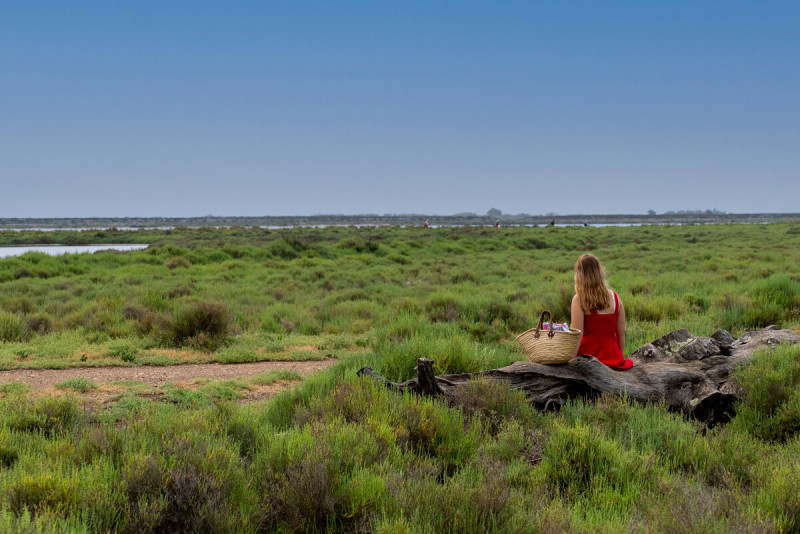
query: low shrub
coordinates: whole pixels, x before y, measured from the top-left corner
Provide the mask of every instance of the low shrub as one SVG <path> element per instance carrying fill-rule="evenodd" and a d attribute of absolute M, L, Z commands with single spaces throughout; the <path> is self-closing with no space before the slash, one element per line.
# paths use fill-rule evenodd
<path fill-rule="evenodd" d="M 730 305 L 723 307 L 718 321 L 719 327 L 730 332 L 736 332 L 743 326 L 744 306 L 739 303 L 731 303 Z"/>
<path fill-rule="evenodd" d="M 389 408 L 389 400 L 385 392 L 373 383 L 360 381 L 354 382 L 341 381 L 337 383 L 329 394 L 312 399 L 308 407 L 299 409 L 294 421 L 301 426 L 313 422 L 317 424 L 340 420 L 350 423 L 364 423 L 375 410 L 385 410 Z"/>
<path fill-rule="evenodd" d="M 167 292 L 166 296 L 170 299 L 176 299 L 178 298 L 192 295 L 193 291 L 192 287 L 188 285 L 179 285 Z"/>
<path fill-rule="evenodd" d="M 70 482 L 52 472 L 38 472 L 25 474 L 18 477 L 8 489 L 8 507 L 17 514 L 21 514 L 26 510 L 30 510 L 36 514 L 49 508 L 67 508 L 75 502 L 76 498 Z"/>
<path fill-rule="evenodd" d="M 158 452 L 133 456 L 123 470 L 121 483 L 128 505 L 129 518 L 126 532 L 235 532 L 252 529 L 252 525 L 246 525 L 249 518 L 237 516 L 238 504 L 232 500 L 243 495 L 243 471 L 233 469 L 234 459 L 226 448 L 220 447 L 209 448 L 202 440 L 173 436 L 166 438 Z"/>
<path fill-rule="evenodd" d="M 747 307 L 743 310 L 741 320 L 744 327 L 761 328 L 771 325 L 780 324 L 785 320 L 786 315 L 786 311 L 780 304 L 773 302 L 759 302 Z"/>
<path fill-rule="evenodd" d="M 376 344 L 396 343 L 405 341 L 409 339 L 414 335 L 417 335 L 426 330 L 428 324 L 426 320 L 418 314 L 407 311 L 402 311 L 392 319 L 386 327 L 379 328 L 376 333 Z"/>
<path fill-rule="evenodd" d="M 175 318 L 171 326 L 172 342 L 177 346 L 185 345 L 197 349 L 213 351 L 226 342 L 230 335 L 231 324 L 227 308 L 221 304 L 205 301 L 199 301 L 182 308 Z"/>
<path fill-rule="evenodd" d="M 104 424 L 94 424 L 79 426 L 74 435 L 75 442 L 74 451 L 76 462 L 87 463 L 101 459 L 107 459 L 117 464 L 122 460 L 125 449 L 126 439 L 125 433 L 112 425 Z"/>
<path fill-rule="evenodd" d="M 758 440 L 752 439 L 748 433 L 739 431 L 733 426 L 728 425 L 717 429 L 708 435 L 706 442 L 709 450 L 701 474 L 704 480 L 710 485 L 728 489 L 751 488 L 757 479 L 756 472 L 760 462 L 768 453 L 769 445 Z M 703 442 L 698 439 L 696 445 Z"/>
<path fill-rule="evenodd" d="M 0 342 L 22 342 L 27 341 L 30 337 L 30 332 L 27 323 L 23 317 L 16 313 L 9 313 L 4 311 L 0 311 Z"/>
<path fill-rule="evenodd" d="M 391 254 L 386 257 L 390 260 L 401 265 L 407 265 L 412 262 L 406 255 L 400 254 Z"/>
<path fill-rule="evenodd" d="M 52 319 L 46 314 L 37 314 L 27 318 L 27 329 L 29 332 L 44 335 L 52 331 L 53 327 Z"/>
<path fill-rule="evenodd" d="M 178 268 L 187 268 L 191 267 L 191 262 L 184 257 L 179 256 L 175 256 L 166 261 L 165 264 L 166 267 L 171 270 Z"/>
<path fill-rule="evenodd" d="M 769 472 L 763 473 L 753 497 L 753 505 L 760 515 L 765 515 L 772 518 L 775 522 L 774 532 L 800 532 L 800 467 L 794 457 L 777 458 Z"/>
<path fill-rule="evenodd" d="M 625 301 L 626 314 L 628 318 L 634 318 L 640 321 L 647 321 L 660 322 L 665 320 L 674 319 L 682 315 L 687 304 L 675 298 L 663 296 L 656 296 L 640 294 Z"/>
<path fill-rule="evenodd" d="M 456 272 L 450 276 L 450 282 L 453 284 L 459 284 L 469 282 L 474 284 L 478 284 L 478 280 L 475 275 L 470 272 L 465 271 L 463 272 Z"/>
<path fill-rule="evenodd" d="M 515 242 L 516 247 L 522 250 L 538 250 L 547 248 L 548 244 L 543 240 L 532 237 L 526 237 L 518 240 Z"/>
<path fill-rule="evenodd" d="M 783 273 L 779 275 L 773 275 L 768 278 L 757 281 L 750 292 L 753 298 L 763 303 L 770 303 L 784 310 L 790 310 L 794 307 L 800 304 L 800 282 L 792 279 Z"/>
<path fill-rule="evenodd" d="M 30 299 L 22 297 L 16 297 L 10 299 L 2 305 L 7 312 L 22 314 L 30 314 L 34 309 L 34 303 Z"/>
<path fill-rule="evenodd" d="M 139 345 L 135 341 L 127 339 L 121 339 L 110 342 L 106 354 L 111 357 L 120 358 L 123 362 L 127 362 L 129 363 L 134 361 L 139 353 L 140 349 Z"/>
<path fill-rule="evenodd" d="M 544 451 L 542 466 L 544 477 L 551 491 L 570 502 L 585 499 L 597 508 L 606 508 L 618 512 L 624 511 L 637 502 L 640 491 L 646 486 L 645 482 L 649 475 L 646 463 L 640 455 L 631 450 L 621 450 L 618 444 L 604 437 L 596 428 L 584 425 L 568 427 L 557 422 Z"/>
<path fill-rule="evenodd" d="M 694 311 L 698 312 L 703 313 L 707 311 L 709 307 L 709 300 L 707 297 L 690 293 L 683 296 L 686 302 L 690 307 Z"/>
<path fill-rule="evenodd" d="M 80 415 L 80 411 L 75 398 L 71 396 L 51 396 L 41 397 L 31 402 L 21 398 L 17 398 L 12 401 L 6 400 L 5 412 L 2 416 L 9 428 L 16 431 L 33 433 L 40 432 L 48 436 L 70 428 Z"/>
<path fill-rule="evenodd" d="M 769 441 L 785 441 L 795 436 L 800 430 L 800 350 L 797 346 L 783 345 L 774 350 L 764 349 L 755 354 L 749 365 L 734 371 L 733 378 L 743 388 L 744 393 L 736 407 L 736 415 L 732 421 L 731 425 L 761 439 Z"/>
<path fill-rule="evenodd" d="M 490 434 L 495 435 L 506 420 L 529 420 L 533 415 L 533 409 L 528 399 L 524 393 L 513 389 L 506 382 L 488 379 L 479 379 L 470 381 L 457 388 L 453 397 L 453 404 L 461 408 L 466 415 L 479 417 L 485 422 Z"/>
<path fill-rule="evenodd" d="M 574 289 L 569 285 L 563 283 L 558 285 L 558 290 L 545 296 L 544 308 L 550 310 L 553 315 L 553 320 L 557 322 L 563 322 L 569 320 L 571 315 L 571 304 L 574 293 Z"/>
<path fill-rule="evenodd" d="M 9 433 L 5 428 L 0 431 L 0 469 L 11 467 L 17 460 L 19 455 L 15 446 L 9 443 Z"/>
<path fill-rule="evenodd" d="M 214 356 L 214 361 L 227 364 L 242 363 L 250 363 L 264 360 L 266 357 L 250 347 L 244 346 L 228 346 L 220 349 Z"/>
<path fill-rule="evenodd" d="M 83 377 L 79 377 L 75 378 L 72 378 L 56 384 L 56 388 L 61 389 L 69 389 L 81 393 L 85 393 L 97 388 L 96 384 L 92 381 Z"/>
<path fill-rule="evenodd" d="M 388 342 L 376 347 L 380 362 L 378 368 L 380 373 L 393 380 L 406 380 L 414 376 L 418 358 L 427 358 L 434 361 L 434 370 L 436 374 L 453 374 L 479 371 L 481 365 L 477 357 L 476 346 L 466 335 L 450 325 L 435 336 L 412 335 L 409 339 L 395 343 Z"/>
<path fill-rule="evenodd" d="M 169 297 L 160 291 L 149 291 L 139 298 L 140 304 L 147 309 L 154 312 L 161 312 L 166 311 L 169 307 Z M 134 306 L 133 308 L 139 308 Z"/>
<path fill-rule="evenodd" d="M 125 319 L 132 320 L 137 322 L 137 330 L 142 335 L 147 335 L 158 329 L 162 324 L 164 315 L 156 313 L 145 307 L 136 305 L 126 305 L 121 310 Z"/>
<path fill-rule="evenodd" d="M 278 475 L 274 483 L 275 490 L 272 517 L 280 522 L 290 525 L 294 531 L 325 531 L 328 523 L 339 503 L 334 493 L 334 480 L 337 474 L 331 467 L 331 452 L 323 442 L 317 441 L 314 448 L 289 460 L 284 472 Z"/>
<path fill-rule="evenodd" d="M 426 305 L 426 309 L 430 321 L 435 322 L 454 322 L 458 320 L 460 314 L 458 301 L 453 294 L 440 293 L 433 296 L 429 299 Z"/>
<path fill-rule="evenodd" d="M 18 381 L 15 381 L 0 385 L 0 394 L 7 395 L 20 395 L 26 393 L 30 391 L 30 386 L 22 382 Z"/>
<path fill-rule="evenodd" d="M 444 476 L 450 476 L 460 467 L 464 465 L 467 460 L 476 450 L 483 432 L 483 427 L 479 422 L 468 419 L 459 411 L 450 409 L 444 405 L 429 399 L 424 399 L 408 394 L 393 415 L 394 423 L 398 430 L 397 443 L 403 449 L 435 458 L 442 468 Z"/>
<path fill-rule="evenodd" d="M 284 260 L 291 260 L 299 257 L 300 253 L 297 248 L 285 240 L 275 240 L 270 246 L 270 254 L 275 257 Z"/>

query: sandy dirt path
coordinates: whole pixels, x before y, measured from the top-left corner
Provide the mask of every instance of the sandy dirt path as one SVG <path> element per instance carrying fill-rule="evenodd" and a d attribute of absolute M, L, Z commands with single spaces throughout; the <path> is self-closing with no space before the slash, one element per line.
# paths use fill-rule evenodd
<path fill-rule="evenodd" d="M 271 361 L 236 364 L 188 364 L 159 367 L 146 366 L 136 367 L 87 367 L 64 369 L 29 369 L 0 371 L 0 385 L 15 382 L 20 382 L 28 385 L 34 390 L 52 389 L 57 384 L 69 379 L 82 377 L 92 381 L 97 385 L 108 384 L 118 381 L 137 381 L 153 386 L 159 386 L 169 382 L 178 382 L 185 383 L 200 378 L 230 379 L 251 377 L 270 371 L 294 371 L 304 377 L 331 366 L 336 362 L 337 358 L 328 358 L 324 360 L 298 361 Z"/>

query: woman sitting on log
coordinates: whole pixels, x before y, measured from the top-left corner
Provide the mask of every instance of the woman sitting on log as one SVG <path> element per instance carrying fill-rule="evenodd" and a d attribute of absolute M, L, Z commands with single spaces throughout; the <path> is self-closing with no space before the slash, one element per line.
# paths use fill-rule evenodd
<path fill-rule="evenodd" d="M 626 322 L 624 306 L 615 292 L 609 289 L 603 268 L 598 258 L 590 254 L 583 254 L 575 264 L 574 284 L 575 294 L 571 304 L 571 327 L 582 331 L 582 337 L 575 354 L 587 354 L 593 356 L 606 365 L 616 370 L 627 370 L 633 366 L 633 362 L 623 356 L 625 342 Z"/>

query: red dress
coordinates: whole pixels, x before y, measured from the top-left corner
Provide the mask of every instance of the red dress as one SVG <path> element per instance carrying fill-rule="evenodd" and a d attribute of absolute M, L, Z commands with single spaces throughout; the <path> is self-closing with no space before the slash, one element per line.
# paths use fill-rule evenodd
<path fill-rule="evenodd" d="M 616 330 L 620 306 L 617 294 L 612 291 L 614 299 L 614 313 L 601 314 L 596 310 L 592 310 L 590 314 L 584 316 L 584 327 L 583 334 L 580 344 L 578 354 L 588 354 L 593 356 L 610 367 L 621 370 L 630 368 L 633 364 L 632 360 L 624 358 L 619 346 Z"/>

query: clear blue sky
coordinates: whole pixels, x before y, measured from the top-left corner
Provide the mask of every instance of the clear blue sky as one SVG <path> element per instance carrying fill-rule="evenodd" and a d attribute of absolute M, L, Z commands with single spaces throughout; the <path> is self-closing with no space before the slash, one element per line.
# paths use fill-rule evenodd
<path fill-rule="evenodd" d="M 506 213 L 592 214 L 704 209 L 732 212 L 800 212 L 800 2 L 741 1 L 332 1 L 68 1 L 4 0 L 0 10 L 0 217 L 275 215 L 485 212 L 494 206 Z"/>

